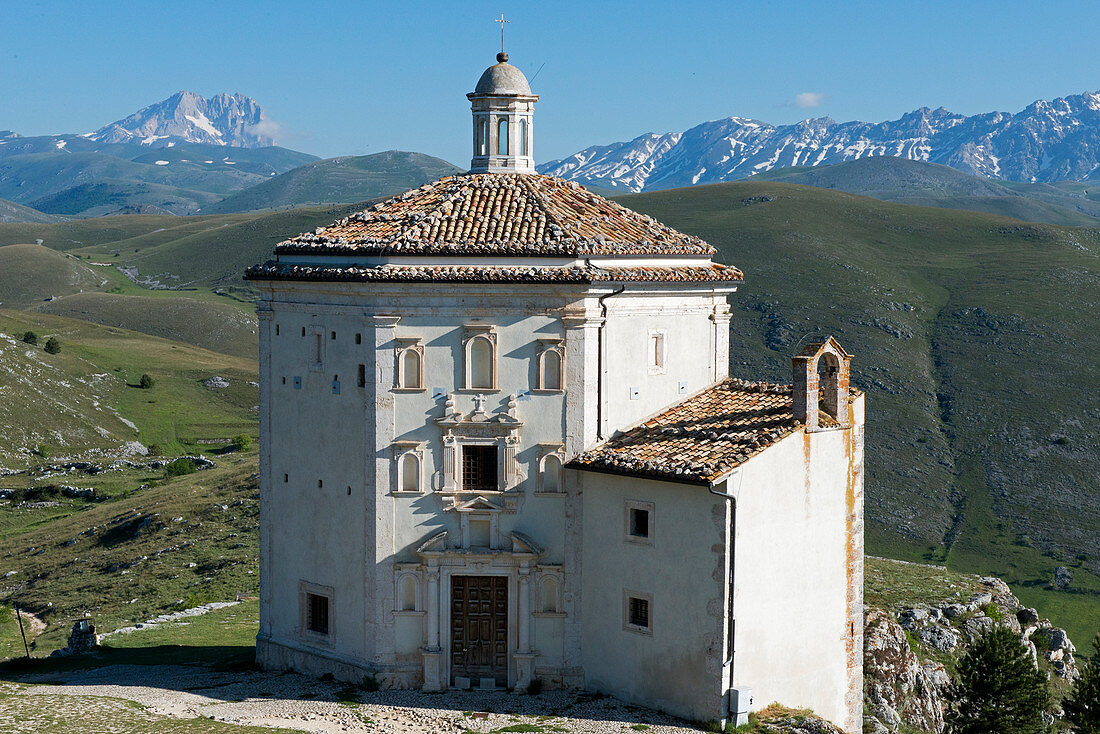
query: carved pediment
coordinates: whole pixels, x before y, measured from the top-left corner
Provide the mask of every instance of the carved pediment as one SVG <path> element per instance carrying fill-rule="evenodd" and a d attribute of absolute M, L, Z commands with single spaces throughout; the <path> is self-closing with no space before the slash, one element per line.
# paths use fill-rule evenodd
<path fill-rule="evenodd" d="M 445 540 L 447 535 L 447 531 L 443 531 L 429 537 L 417 548 L 416 553 L 435 552 L 441 552 L 445 550 Z"/>
<path fill-rule="evenodd" d="M 523 553 L 535 555 L 540 555 L 544 553 L 544 549 L 529 537 L 517 531 L 513 531 L 510 535 L 512 542 L 512 553 Z"/>
<path fill-rule="evenodd" d="M 453 509 L 458 512 L 491 512 L 498 513 L 504 511 L 504 507 L 482 496 L 478 496 L 473 499 L 460 503 L 456 503 Z"/>

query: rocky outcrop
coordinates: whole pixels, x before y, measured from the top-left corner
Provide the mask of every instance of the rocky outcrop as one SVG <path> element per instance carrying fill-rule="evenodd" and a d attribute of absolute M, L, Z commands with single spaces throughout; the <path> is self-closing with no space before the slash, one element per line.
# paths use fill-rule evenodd
<path fill-rule="evenodd" d="M 980 580 L 985 590 L 971 595 L 966 601 L 952 600 L 936 605 L 925 605 L 903 608 L 894 613 L 868 607 L 865 614 L 864 647 L 865 703 L 867 710 L 863 731 L 884 734 L 897 732 L 901 724 L 932 734 L 942 734 L 944 726 L 945 691 L 951 680 L 944 665 L 926 658 L 961 657 L 978 637 L 996 625 L 1004 625 L 1016 632 L 1031 651 L 1037 666 L 1062 679 L 1071 680 L 1079 675 L 1074 655 L 1075 648 L 1065 631 L 1040 618 L 1036 610 L 1024 607 L 1000 578 L 988 577 Z"/>
<path fill-rule="evenodd" d="M 905 629 L 887 612 L 871 608 L 865 616 L 864 645 L 865 698 L 871 715 L 885 731 L 895 731 L 902 722 L 928 732 L 942 732 L 944 726 L 941 690 L 950 682 L 944 665 L 937 663 L 922 663 L 912 649 Z"/>

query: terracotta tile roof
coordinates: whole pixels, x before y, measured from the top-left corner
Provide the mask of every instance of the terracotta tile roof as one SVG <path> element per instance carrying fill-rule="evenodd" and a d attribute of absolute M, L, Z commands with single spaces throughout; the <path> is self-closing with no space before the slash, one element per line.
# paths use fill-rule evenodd
<path fill-rule="evenodd" d="M 592 193 L 576 183 L 544 175 L 495 174 L 468 174 L 446 177 L 381 202 L 337 222 L 278 244 L 276 253 L 313 254 L 417 254 L 518 256 L 649 255 L 711 255 L 717 251 L 699 238 L 675 230 L 653 219 Z"/>
<path fill-rule="evenodd" d="M 584 284 L 602 282 L 740 282 L 743 274 L 736 268 L 719 264 L 702 266 L 652 267 L 618 267 L 614 268 L 529 266 L 422 266 L 389 264 L 377 266 L 325 266 L 284 263 L 269 261 L 263 265 L 253 266 L 245 274 L 245 280 L 341 281 L 350 282 L 423 282 L 441 281 L 481 283 L 531 282 Z"/>
<path fill-rule="evenodd" d="M 689 483 L 706 484 L 722 476 L 752 456 L 802 427 L 794 418 L 791 386 L 729 378 L 669 408 L 660 414 L 594 448 L 579 455 L 567 464 L 572 468 L 621 474 Z M 839 425 L 822 412 L 820 426 Z"/>

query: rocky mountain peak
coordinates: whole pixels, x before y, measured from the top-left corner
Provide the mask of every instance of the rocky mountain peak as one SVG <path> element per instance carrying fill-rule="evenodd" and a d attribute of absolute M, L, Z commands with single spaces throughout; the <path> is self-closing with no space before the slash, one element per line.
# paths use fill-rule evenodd
<path fill-rule="evenodd" d="M 197 143 L 254 148 L 274 145 L 275 125 L 268 120 L 259 104 L 250 97 L 237 93 L 231 95 L 223 93 L 207 98 L 188 90 L 181 90 L 161 102 L 145 107 L 127 117 L 104 126 L 90 136 L 94 140 L 105 143 L 125 143 L 136 142 L 153 147 L 165 147 L 180 143 Z"/>
<path fill-rule="evenodd" d="M 873 123 L 858 121 L 840 122 L 824 117 L 778 126 L 735 116 L 703 123 L 683 133 L 647 134 L 630 142 L 590 147 L 569 157 L 539 166 L 537 171 L 610 189 L 641 191 L 742 179 L 778 168 L 840 163 L 875 156 L 892 156 L 947 165 L 973 175 L 1020 182 L 1050 182 L 1100 179 L 1100 92 L 1036 101 L 1018 113 L 992 112 L 967 116 L 939 108 L 920 107 L 892 121 Z M 647 144 L 660 139 L 661 145 Z"/>

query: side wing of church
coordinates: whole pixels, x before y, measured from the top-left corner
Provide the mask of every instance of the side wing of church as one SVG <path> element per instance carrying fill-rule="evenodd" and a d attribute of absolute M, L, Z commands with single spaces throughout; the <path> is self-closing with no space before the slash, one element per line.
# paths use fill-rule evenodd
<path fill-rule="evenodd" d="M 260 291 L 261 469 L 261 615 L 257 658 L 268 669 L 294 668 L 356 681 L 370 675 L 387 687 L 525 689 L 536 679 L 549 686 L 583 686 L 695 720 L 735 721 L 771 701 L 812 709 L 854 733 L 862 728 L 862 396 L 848 386 L 850 356 L 832 338 L 793 357 L 791 386 L 729 377 L 729 298 L 743 278 L 739 269 L 716 262 L 714 247 L 565 181 L 533 173 L 533 95 L 523 74 L 501 53 L 471 94 L 474 154 L 470 173 L 438 180 L 276 246 L 274 259 L 246 273 Z"/>

